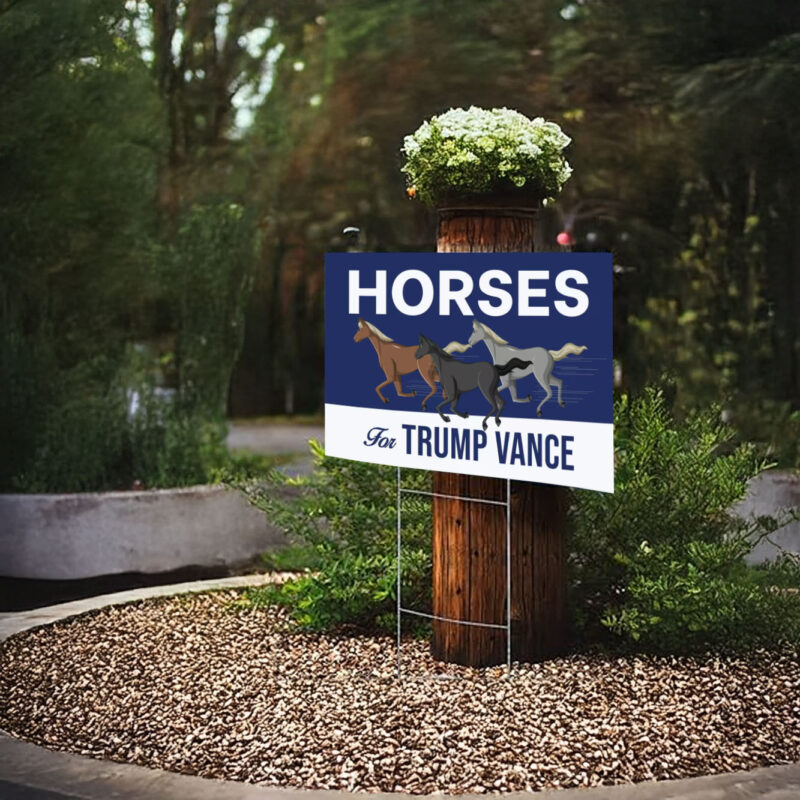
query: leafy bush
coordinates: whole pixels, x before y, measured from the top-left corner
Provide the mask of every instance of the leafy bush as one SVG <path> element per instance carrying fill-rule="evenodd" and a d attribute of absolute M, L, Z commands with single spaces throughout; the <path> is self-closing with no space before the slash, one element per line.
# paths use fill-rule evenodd
<path fill-rule="evenodd" d="M 29 393 L 23 390 L 25 381 L 9 388 L 0 407 L 10 415 L 4 418 L 10 435 L 6 440 L 10 446 L 3 455 L 9 459 L 4 476 L 5 487 L 13 491 L 41 492 L 54 491 L 86 491 L 113 487 L 124 466 L 127 428 L 126 421 L 126 401 L 124 391 L 113 380 L 115 366 L 114 359 L 99 357 L 86 360 L 69 369 L 55 370 L 50 374 L 50 382 L 46 383 L 48 347 L 22 347 L 31 357 L 28 365 L 32 372 Z M 3 374 L 15 384 L 20 373 L 13 368 Z M 16 390 L 26 405 L 11 405 Z M 23 369 L 22 363 L 13 366 Z"/>
<path fill-rule="evenodd" d="M 184 215 L 176 243 L 170 254 L 166 277 L 177 328 L 176 364 L 178 373 L 178 394 L 184 406 L 218 419 L 224 418 L 232 372 L 243 342 L 245 309 L 252 287 L 256 261 L 254 257 L 256 242 L 254 221 L 240 204 L 218 203 L 209 205 L 196 204 Z"/>
<path fill-rule="evenodd" d="M 463 195 L 480 195 L 496 191 L 523 191 L 539 199 L 557 195 L 572 172 L 562 152 L 571 141 L 557 124 L 540 118 L 531 120 L 518 112 L 505 108 L 486 110 L 474 106 L 466 110 L 457 108 L 424 122 L 412 135 L 405 137 L 403 148 L 406 162 L 402 169 L 408 177 L 409 183 L 423 201 L 435 205 L 452 193 Z"/>
<path fill-rule="evenodd" d="M 269 572 L 297 572 L 316 571 L 322 562 L 317 548 L 307 543 L 295 543 L 281 549 L 267 552 L 262 554 L 261 559 L 264 566 Z"/>
<path fill-rule="evenodd" d="M 144 408 L 131 422 L 130 435 L 131 475 L 134 481 L 146 488 L 165 488 L 196 485 L 210 482 L 215 472 L 228 466 L 229 458 L 225 442 L 226 426 L 222 421 L 159 399 L 153 394 L 144 403 Z"/>
<path fill-rule="evenodd" d="M 345 625 L 391 630 L 395 629 L 396 579 L 396 559 L 394 554 L 376 554 L 366 555 L 345 550 L 332 554 L 322 550 L 319 571 L 276 586 L 269 586 L 248 590 L 248 600 L 255 606 L 273 603 L 289 608 L 295 621 L 303 628 L 318 630 Z M 403 555 L 403 596 L 408 602 L 409 593 L 424 594 L 421 590 L 421 582 L 429 578 L 429 557 L 421 551 Z"/>
<path fill-rule="evenodd" d="M 178 235 L 172 246 L 153 249 L 146 267 L 140 266 L 142 289 L 174 332 L 164 337 L 175 350 L 167 354 L 175 375 L 164 378 L 165 362 L 120 321 L 126 317 L 126 299 L 116 296 L 117 289 L 91 286 L 104 299 L 92 301 L 106 309 L 95 332 L 79 316 L 65 329 L 45 317 L 49 309 L 60 305 L 80 307 L 88 298 L 76 287 L 60 287 L 28 304 L 9 299 L 0 313 L 0 372 L 4 379 L 0 397 L 0 491 L 49 492 L 95 491 L 133 487 L 160 488 L 207 483 L 224 474 L 241 474 L 244 466 L 231 460 L 225 445 L 225 407 L 232 369 L 241 345 L 245 303 L 251 287 L 255 245 L 254 226 L 240 206 L 226 203 L 192 207 L 184 216 Z M 5 287 L 0 274 L 0 299 Z M 172 396 L 164 398 L 166 383 Z"/>
<path fill-rule="evenodd" d="M 676 423 L 659 391 L 649 390 L 637 399 L 621 398 L 616 405 L 616 493 L 576 492 L 571 509 L 571 601 L 578 630 L 587 643 L 608 642 L 663 652 L 678 653 L 710 648 L 734 649 L 774 645 L 800 636 L 800 592 L 800 564 L 787 557 L 777 564 L 751 568 L 743 560 L 756 541 L 782 525 L 790 515 L 746 521 L 731 514 L 730 507 L 744 495 L 748 479 L 764 468 L 750 445 L 734 445 L 734 432 L 719 421 L 719 412 L 713 408 Z M 294 620 L 305 628 L 320 629 L 346 623 L 393 628 L 395 593 L 395 469 L 326 457 L 320 444 L 311 443 L 318 470 L 313 477 L 298 481 L 273 474 L 268 481 L 244 486 L 252 502 L 304 545 L 298 552 L 312 571 L 285 585 L 248 590 L 243 602 L 254 605 L 277 603 L 288 607 Z M 403 597 L 410 606 L 424 611 L 430 605 L 430 502 L 407 495 L 403 507 L 404 548 Z M 428 488 L 430 478 L 425 472 L 404 472 L 405 488 Z"/>
<path fill-rule="evenodd" d="M 152 377 L 146 373 L 140 355 L 121 369 L 117 360 L 101 357 L 85 361 L 69 370 L 55 371 L 49 388 L 29 406 L 33 416 L 19 437 L 21 445 L 31 448 L 14 453 L 11 465 L 18 470 L 8 477 L 8 486 L 13 491 L 36 492 L 75 492 L 133 488 L 165 488 L 207 483 L 228 472 L 253 474 L 263 463 L 251 466 L 231 457 L 225 445 L 226 427 L 223 421 L 181 405 L 156 393 Z M 132 398 L 137 397 L 134 411 Z"/>
<path fill-rule="evenodd" d="M 256 605 L 276 603 L 289 607 L 294 620 L 304 628 L 320 629 L 346 623 L 367 627 L 390 628 L 394 626 L 396 597 L 396 473 L 392 468 L 327 457 L 321 445 L 313 440 L 310 444 L 317 470 L 310 478 L 292 479 L 273 472 L 265 482 L 240 485 L 253 504 L 267 512 L 272 522 L 294 537 L 313 546 L 315 555 L 314 572 L 278 586 L 260 587 L 246 591 L 244 601 Z M 430 607 L 430 502 L 424 498 L 407 494 L 403 500 L 403 602 L 419 611 Z M 405 470 L 404 488 L 430 489 L 429 473 Z"/>
<path fill-rule="evenodd" d="M 749 546 L 739 540 L 714 544 L 692 541 L 680 553 L 665 547 L 654 548 L 644 541 L 633 557 L 619 556 L 628 571 L 627 599 L 617 611 L 608 610 L 602 621 L 611 631 L 660 651 L 675 653 L 687 649 L 705 648 L 724 649 L 769 645 L 796 638 L 800 630 L 800 604 L 795 594 L 782 592 L 776 586 L 765 586 L 763 577 L 742 562 Z M 783 572 L 772 568 L 769 573 Z"/>
<path fill-rule="evenodd" d="M 747 481 L 766 466 L 755 457 L 752 445 L 733 445 L 734 432 L 721 423 L 717 408 L 694 414 L 679 424 L 672 418 L 660 393 L 651 389 L 638 399 L 620 398 L 615 407 L 616 483 L 614 495 L 576 491 L 571 514 L 572 599 L 579 628 L 587 640 L 601 637 L 603 628 L 648 649 L 675 653 L 710 647 L 741 648 L 800 637 L 800 595 L 772 590 L 769 577 L 787 573 L 788 564 L 763 569 L 760 575 L 743 561 L 755 542 L 787 521 L 788 515 L 745 521 L 733 515 L 730 509 L 745 493 Z"/>

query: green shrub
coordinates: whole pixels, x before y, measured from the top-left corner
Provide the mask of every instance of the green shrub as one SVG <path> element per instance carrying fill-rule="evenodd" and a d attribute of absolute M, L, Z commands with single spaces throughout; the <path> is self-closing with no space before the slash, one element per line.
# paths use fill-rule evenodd
<path fill-rule="evenodd" d="M 240 205 L 232 203 L 218 203 L 210 205 L 193 205 L 183 217 L 176 242 L 167 259 L 167 281 L 177 325 L 176 365 L 178 374 L 178 392 L 182 405 L 215 418 L 224 418 L 232 372 L 243 343 L 245 309 L 252 287 L 255 266 L 256 230 L 252 216 Z"/>
<path fill-rule="evenodd" d="M 36 492 L 60 491 L 69 492 L 113 488 L 125 470 L 126 422 L 126 401 L 124 391 L 113 379 L 115 364 L 110 358 L 96 357 L 85 361 L 69 369 L 53 372 L 50 385 L 39 386 L 39 393 L 29 398 L 27 409 L 19 408 L 7 422 L 26 423 L 22 430 L 14 432 L 17 446 L 5 451 L 12 460 L 6 486 L 13 491 Z M 12 381 L 18 376 L 12 371 L 6 374 Z M 43 369 L 38 379 L 45 378 Z"/>
<path fill-rule="evenodd" d="M 268 586 L 248 590 L 249 600 L 256 606 L 272 603 L 289 608 L 293 618 L 301 627 L 313 630 L 327 629 L 347 624 L 367 628 L 394 629 L 396 618 L 396 559 L 394 554 L 376 554 L 366 555 L 345 550 L 333 552 L 321 549 L 318 571 L 276 586 Z M 423 552 L 404 553 L 402 594 L 408 603 L 409 595 L 424 596 L 422 582 L 429 579 L 429 556 Z"/>
<path fill-rule="evenodd" d="M 681 422 L 673 420 L 660 393 L 651 389 L 635 401 L 623 396 L 615 407 L 616 473 L 614 494 L 576 491 L 571 512 L 571 594 L 578 629 L 587 640 L 602 638 L 603 628 L 642 648 L 675 653 L 711 647 L 737 648 L 774 644 L 800 636 L 800 595 L 772 590 L 768 576 L 786 575 L 787 566 L 764 568 L 760 575 L 743 561 L 755 542 L 787 521 L 790 514 L 747 521 L 734 516 L 730 509 L 745 493 L 747 481 L 766 466 L 755 457 L 752 445 L 734 445 L 734 432 L 721 423 L 717 408 L 694 414 Z"/>
<path fill-rule="evenodd" d="M 295 543 L 279 550 L 271 551 L 262 554 L 261 558 L 264 567 L 271 572 L 297 572 L 316 571 L 320 566 L 322 562 L 318 549 L 313 545 L 306 543 Z"/>
<path fill-rule="evenodd" d="M 226 428 L 224 422 L 164 402 L 154 403 L 151 398 L 148 410 L 134 419 L 131 428 L 131 473 L 134 481 L 146 488 L 164 488 L 195 485 L 213 482 L 213 476 L 228 465 L 229 459 L 225 442 Z"/>
<path fill-rule="evenodd" d="M 675 551 L 667 547 L 654 548 L 643 542 L 632 557 L 619 556 L 628 571 L 627 600 L 616 610 L 607 611 L 602 621 L 610 630 L 654 650 L 673 653 L 703 648 L 732 649 L 775 644 L 796 638 L 800 628 L 800 604 L 796 595 L 764 585 L 763 578 L 742 562 L 748 546 L 736 540 L 715 544 L 691 541 L 684 550 Z"/>
<path fill-rule="evenodd" d="M 621 398 L 616 405 L 616 493 L 575 492 L 571 510 L 570 552 L 572 609 L 579 633 L 587 643 L 609 642 L 654 651 L 678 653 L 710 648 L 737 649 L 796 640 L 800 631 L 800 593 L 800 565 L 789 557 L 774 565 L 749 568 L 743 559 L 757 540 L 779 527 L 789 516 L 744 521 L 730 513 L 731 506 L 744 495 L 748 479 L 764 468 L 749 445 L 734 445 L 734 432 L 719 421 L 719 412 L 713 408 L 676 423 L 659 392 L 651 389 L 638 399 Z M 395 582 L 395 469 L 326 457 L 319 443 L 311 443 L 318 471 L 301 482 L 273 474 L 268 481 L 244 486 L 252 502 L 267 512 L 272 520 L 303 544 L 305 564 L 315 571 L 281 586 L 248 590 L 242 601 L 249 604 L 277 603 L 288 607 L 294 620 L 305 628 L 319 629 L 345 623 L 392 628 L 394 624 Z M 430 606 L 430 501 L 407 495 L 403 502 L 403 596 L 408 606 L 425 611 Z M 405 488 L 430 488 L 429 474 L 405 470 Z M 288 487 L 299 491 L 287 499 Z"/>
<path fill-rule="evenodd" d="M 293 537 L 313 547 L 315 557 L 314 572 L 281 585 L 249 589 L 243 600 L 251 604 L 277 603 L 288 607 L 294 620 L 304 628 L 320 629 L 346 623 L 367 627 L 394 628 L 396 597 L 396 470 L 392 468 L 327 457 L 318 442 L 310 442 L 316 469 L 310 478 L 297 480 L 273 472 L 266 481 L 241 485 L 253 504 L 265 511 L 272 521 Z M 430 502 L 424 498 L 406 495 L 403 500 L 403 595 L 405 604 L 420 611 L 430 608 Z M 428 473 L 405 470 L 403 487 L 430 490 L 430 479 Z M 300 489 L 288 497 L 286 489 Z"/>
<path fill-rule="evenodd" d="M 142 291 L 159 310 L 172 334 L 159 337 L 174 344 L 174 351 L 158 357 L 141 337 L 126 327 L 128 297 L 90 285 L 101 297 L 96 331 L 78 314 L 69 330 L 47 319 L 44 312 L 53 307 L 81 308 L 88 300 L 73 285 L 37 299 L 40 308 L 29 322 L 11 299 L 0 305 L 0 453 L 0 491 L 67 492 L 183 486 L 211 482 L 224 475 L 252 474 L 256 470 L 229 456 L 225 444 L 225 407 L 231 372 L 241 345 L 245 304 L 250 290 L 254 263 L 255 227 L 240 205 L 223 203 L 209 206 L 195 205 L 185 213 L 176 241 L 160 249 L 154 248 L 140 268 Z M 171 397 L 157 396 L 157 388 L 171 387 Z M 130 408 L 133 396 L 138 397 L 136 412 Z M 5 297 L 0 279 L 0 300 Z"/>

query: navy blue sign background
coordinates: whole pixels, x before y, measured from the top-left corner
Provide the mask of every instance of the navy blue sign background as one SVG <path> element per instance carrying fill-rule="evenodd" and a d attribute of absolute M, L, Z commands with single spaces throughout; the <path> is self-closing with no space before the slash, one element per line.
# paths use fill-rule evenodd
<path fill-rule="evenodd" d="M 555 352 L 567 343 L 588 347 L 581 355 L 570 355 L 554 363 L 553 375 L 563 379 L 563 409 L 557 402 L 557 390 L 542 409 L 542 419 L 612 423 L 612 259 L 609 253 L 500 253 L 496 254 L 420 253 L 334 253 L 326 255 L 325 306 L 325 403 L 388 410 L 417 411 L 429 388 L 417 371 L 401 377 L 404 392 L 416 391 L 416 397 L 398 397 L 392 383 L 381 389 L 389 404 L 382 403 L 374 388 L 386 379 L 370 341 L 354 342 L 360 316 L 400 345 L 417 345 L 420 332 L 443 347 L 454 340 L 465 344 L 473 332 L 473 319 L 485 324 L 504 340 L 518 348 L 542 347 Z M 421 270 L 431 277 L 435 291 L 434 302 L 426 312 L 417 316 L 405 316 L 393 306 L 391 288 L 395 276 L 407 269 Z M 454 301 L 450 303 L 450 316 L 440 316 L 438 274 L 441 269 L 462 270 L 472 276 L 475 288 L 467 301 L 474 314 L 464 315 Z M 492 268 L 506 271 L 513 279 L 510 285 L 495 285 L 510 292 L 515 304 L 505 316 L 489 316 L 480 311 L 477 300 L 497 301 L 483 295 L 479 287 L 480 274 Z M 555 281 L 558 272 L 569 269 L 580 270 L 588 279 L 588 284 L 576 286 L 589 296 L 588 309 L 578 317 L 562 316 L 553 305 L 555 300 L 574 301 L 557 293 Z M 550 307 L 548 316 L 518 316 L 516 274 L 520 270 L 548 270 L 550 280 L 533 282 L 532 286 L 546 289 L 546 297 L 531 298 L 530 305 Z M 360 287 L 375 287 L 377 270 L 387 271 L 386 314 L 376 314 L 376 298 L 361 296 L 359 313 L 348 313 L 348 272 L 358 269 Z M 517 381 L 519 397 L 533 396 L 530 403 L 512 403 L 508 390 L 501 393 L 506 402 L 502 417 L 536 418 L 536 407 L 545 393 L 531 374 Z M 463 394 L 458 408 L 481 417 L 487 411 L 486 400 L 476 391 Z M 492 360 L 486 345 L 480 341 L 464 353 L 453 353 L 457 359 L 471 362 Z M 413 305 L 421 299 L 419 284 L 411 279 L 403 292 L 406 302 Z M 427 412 L 436 421 L 435 405 L 442 401 L 440 384 L 428 405 Z"/>

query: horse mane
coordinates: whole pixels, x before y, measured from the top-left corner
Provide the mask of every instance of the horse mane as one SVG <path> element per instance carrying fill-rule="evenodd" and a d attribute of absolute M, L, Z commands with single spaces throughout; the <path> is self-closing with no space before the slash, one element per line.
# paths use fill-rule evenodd
<path fill-rule="evenodd" d="M 435 342 L 425 337 L 430 344 L 435 350 L 438 355 L 447 360 L 454 360 L 454 356 L 449 352 L 441 347 Z"/>
<path fill-rule="evenodd" d="M 455 357 L 452 353 L 448 353 L 447 350 L 443 350 L 439 345 L 434 342 L 434 347 L 436 347 L 436 352 L 443 358 L 447 361 L 455 361 Z"/>
<path fill-rule="evenodd" d="M 502 338 L 491 329 L 485 324 L 476 320 L 476 324 L 480 326 L 484 331 L 496 344 L 502 345 L 506 345 L 509 343 Z"/>
<path fill-rule="evenodd" d="M 438 345 L 434 343 L 436 348 L 438 352 L 441 357 L 447 360 L 455 360 L 453 355 L 442 348 Z"/>
<path fill-rule="evenodd" d="M 375 334 L 378 338 L 385 342 L 389 343 L 394 341 L 394 340 L 382 332 L 374 325 L 368 321 L 364 320 L 364 324 L 368 327 L 371 332 Z"/>

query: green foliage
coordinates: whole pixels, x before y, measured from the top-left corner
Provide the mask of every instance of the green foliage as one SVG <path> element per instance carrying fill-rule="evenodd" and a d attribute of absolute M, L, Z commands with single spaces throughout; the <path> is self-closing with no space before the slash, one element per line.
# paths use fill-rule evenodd
<path fill-rule="evenodd" d="M 795 592 L 786 592 L 764 582 L 765 576 L 779 581 L 785 573 L 769 569 L 764 576 L 744 565 L 743 558 L 750 548 L 746 542 L 734 540 L 720 543 L 692 541 L 679 550 L 666 546 L 652 547 L 645 541 L 632 556 L 617 556 L 628 573 L 627 598 L 617 610 L 608 610 L 601 621 L 612 631 L 654 650 L 671 653 L 708 648 L 723 650 L 776 645 L 783 641 L 797 641 L 800 634 L 800 599 Z"/>
<path fill-rule="evenodd" d="M 231 375 L 244 335 L 244 310 L 253 282 L 256 241 L 253 222 L 239 204 L 222 203 L 213 205 L 194 205 L 184 217 L 172 253 L 168 283 L 173 292 L 178 328 L 177 362 L 180 402 L 213 418 L 224 418 Z"/>
<path fill-rule="evenodd" d="M 299 626 L 311 630 L 322 630 L 344 625 L 393 630 L 395 625 L 396 579 L 396 560 L 394 555 L 374 553 L 370 555 L 345 550 L 332 553 L 322 548 L 319 552 L 319 567 L 317 572 L 281 584 L 246 590 L 246 601 L 256 606 L 273 603 L 289 608 L 293 619 Z M 429 579 L 429 556 L 422 552 L 404 554 L 402 591 L 407 602 L 424 596 L 423 582 Z"/>
<path fill-rule="evenodd" d="M 434 205 L 453 195 L 465 196 L 522 190 L 536 199 L 557 195 L 572 172 L 562 152 L 571 141 L 556 123 L 546 121 L 541 117 L 531 120 L 518 112 L 506 108 L 486 110 L 474 107 L 467 109 L 452 109 L 425 122 L 410 136 L 405 137 L 403 151 L 407 159 L 403 169 L 410 184 L 425 202 Z"/>
<path fill-rule="evenodd" d="M 573 603 L 581 633 L 590 639 L 601 636 L 601 625 L 638 646 L 675 653 L 710 647 L 732 648 L 771 644 L 800 636 L 800 596 L 771 591 L 743 559 L 753 544 L 785 523 L 790 515 L 746 521 L 731 514 L 730 507 L 745 494 L 747 480 L 764 468 L 751 445 L 734 445 L 734 432 L 719 421 L 719 410 L 713 408 L 678 422 L 671 417 L 661 393 L 651 389 L 638 399 L 620 398 L 615 407 L 616 471 L 614 494 L 576 492 L 571 514 L 572 530 L 571 558 Z"/>
<path fill-rule="evenodd" d="M 7 465 L 7 488 L 13 491 L 36 492 L 61 491 L 88 491 L 98 489 L 115 488 L 126 444 L 126 399 L 121 387 L 112 381 L 114 364 L 100 356 L 82 362 L 70 369 L 54 370 L 47 384 L 45 369 L 32 367 L 37 372 L 28 407 L 9 408 L 7 421 L 18 425 Z M 3 373 L 15 382 L 20 374 L 14 369 Z M 37 395 L 37 390 L 44 392 L 44 397 Z"/>
<path fill-rule="evenodd" d="M 277 473 L 272 474 L 267 482 L 239 484 L 253 504 L 265 511 L 271 520 L 294 538 L 313 548 L 313 573 L 280 585 L 249 589 L 243 599 L 256 606 L 276 602 L 289 608 L 293 618 L 301 627 L 319 629 L 341 624 L 354 624 L 367 627 L 390 628 L 394 626 L 396 595 L 396 495 L 395 469 L 327 457 L 318 442 L 310 442 L 317 469 L 309 479 L 289 479 Z M 410 607 L 425 611 L 430 603 L 430 503 L 425 499 L 408 494 L 403 500 L 403 598 Z M 404 476 L 404 488 L 430 489 L 428 473 L 407 471 Z"/>
<path fill-rule="evenodd" d="M 83 491 L 132 488 L 161 488 L 207 483 L 225 475 L 251 473 L 232 461 L 225 446 L 225 406 L 231 372 L 241 344 L 244 306 L 251 284 L 254 242 L 253 227 L 239 206 L 192 207 L 174 245 L 163 251 L 152 268 L 140 276 L 175 326 L 178 341 L 177 358 L 157 358 L 145 345 L 125 346 L 125 338 L 130 336 L 122 324 L 108 321 L 106 329 L 96 332 L 100 339 L 85 339 L 81 329 L 66 343 L 55 334 L 55 324 L 47 322 L 36 337 L 24 337 L 7 321 L 11 333 L 0 344 L 0 362 L 8 382 L 0 400 L 7 443 L 4 484 L 14 491 Z"/>
<path fill-rule="evenodd" d="M 225 443 L 226 426 L 198 413 L 192 413 L 173 404 L 152 398 L 144 403 L 144 409 L 132 419 L 130 431 L 131 478 L 144 488 L 165 488 L 195 485 L 214 482 L 218 474 L 231 464 Z"/>
<path fill-rule="evenodd" d="M 18 441 L 34 446 L 29 452 L 10 452 L 17 457 L 7 465 L 17 470 L 8 477 L 8 488 L 13 491 L 34 492 L 74 492 L 133 488 L 164 488 L 219 482 L 225 479 L 253 477 L 274 466 L 275 459 L 251 454 L 229 454 L 225 442 L 227 428 L 223 421 L 182 405 L 175 395 L 162 392 L 147 369 L 148 360 L 134 349 L 128 351 L 122 365 L 108 358 L 85 361 L 68 371 L 54 371 L 47 382 L 43 372 L 32 381 L 48 391 L 26 410 L 37 415 L 32 419 L 24 417 L 22 408 L 9 411 L 28 422 L 18 431 Z M 15 391 L 4 394 L 13 399 Z"/>
<path fill-rule="evenodd" d="M 83 491 L 131 487 L 135 481 L 149 487 L 203 482 L 226 458 L 220 419 L 230 374 L 241 335 L 241 309 L 252 267 L 253 231 L 238 207 L 213 207 L 190 211 L 176 243 L 160 247 L 154 206 L 160 150 L 165 140 L 160 105 L 149 75 L 121 22 L 120 3 L 104 0 L 76 4 L 35 0 L 14 5 L 0 15 L 0 50 L 4 74 L 1 90 L 4 113 L 0 121 L 0 238 L 5 244 L 0 270 L 0 452 L 0 491 Z M 186 387 L 176 403 L 156 402 L 153 390 L 162 383 L 130 345 L 179 335 L 183 373 L 175 382 Z M 140 397 L 140 414 L 131 416 L 128 407 L 134 390 Z M 196 368 L 204 345 L 209 355 L 204 372 Z M 196 265 L 194 296 L 188 283 L 190 262 Z"/>
<path fill-rule="evenodd" d="M 307 543 L 298 543 L 275 551 L 262 554 L 262 561 L 266 569 L 272 572 L 300 572 L 317 570 L 322 562 L 318 549 L 314 546 Z"/>
<path fill-rule="evenodd" d="M 799 554 L 784 552 L 773 562 L 765 562 L 752 568 L 750 572 L 754 580 L 758 582 L 763 586 L 778 589 L 800 590 L 800 558 Z"/>
<path fill-rule="evenodd" d="M 249 464 L 241 457 L 235 462 L 227 453 L 225 415 L 230 376 L 242 343 L 244 307 L 252 285 L 255 243 L 254 226 L 240 205 L 228 203 L 192 206 L 182 218 L 176 241 L 163 252 L 158 276 L 162 299 L 175 323 L 176 331 L 174 399 L 159 401 L 152 374 L 139 385 L 143 408 L 133 419 L 130 446 L 134 478 L 149 487 L 165 487 L 206 483 L 230 475 L 250 475 L 259 463 Z"/>
<path fill-rule="evenodd" d="M 735 388 L 755 384 L 759 364 L 770 357 L 769 326 L 763 295 L 763 228 L 757 215 L 748 216 L 741 229 L 734 219 L 732 203 L 715 203 L 708 187 L 693 185 L 685 189 L 680 210 L 693 212 L 686 231 L 688 241 L 671 266 L 673 289 L 670 297 L 649 297 L 641 316 L 631 315 L 633 328 L 644 335 L 639 336 L 640 357 L 681 377 L 677 385 L 679 405 L 690 407 L 699 401 L 718 400 L 730 395 Z"/>
<path fill-rule="evenodd" d="M 713 408 L 678 422 L 672 418 L 662 394 L 652 388 L 636 399 L 620 398 L 616 405 L 616 493 L 576 492 L 571 511 L 571 594 L 573 611 L 580 633 L 587 642 L 606 641 L 610 632 L 618 644 L 660 652 L 681 653 L 713 648 L 729 650 L 774 645 L 800 636 L 800 561 L 789 558 L 753 569 L 744 562 L 754 544 L 786 522 L 793 514 L 744 520 L 731 513 L 731 506 L 743 497 L 748 479 L 765 467 L 750 445 L 735 444 L 735 433 L 719 421 L 719 410 Z M 326 457 L 319 443 L 311 442 L 318 470 L 310 479 L 292 480 L 273 473 L 268 482 L 242 484 L 251 501 L 301 543 L 282 563 L 278 554 L 272 568 L 311 570 L 295 581 L 246 591 L 242 602 L 256 606 L 272 603 L 287 607 L 296 623 L 311 630 L 346 624 L 392 629 L 395 592 L 395 478 L 394 469 Z M 411 496 L 404 501 L 403 596 L 411 607 L 423 610 L 430 606 L 430 504 Z M 429 476 L 424 473 L 403 476 L 406 488 L 429 489 Z"/>
<path fill-rule="evenodd" d="M 770 447 L 762 450 L 785 467 L 800 467 L 800 454 L 783 427 L 785 418 L 800 407 L 800 326 L 798 285 L 795 279 L 800 243 L 793 232 L 797 229 L 800 163 L 798 116 L 790 113 L 800 50 L 800 18 L 795 7 L 773 0 L 757 7 L 740 0 L 720 5 L 683 0 L 652 4 L 624 0 L 575 5 L 576 18 L 555 35 L 555 69 L 581 118 L 572 130 L 576 141 L 571 153 L 577 176 L 568 188 L 578 191 L 586 227 L 576 224 L 579 248 L 583 230 L 591 230 L 626 270 L 615 285 L 615 350 L 622 363 L 626 386 L 633 390 L 660 379 L 665 368 L 678 377 L 678 402 L 682 411 L 719 402 L 744 436 Z"/>
<path fill-rule="evenodd" d="M 67 3 L 50 0 L 14 3 L 0 14 L 0 103 L 0 240 L 4 243 L 0 271 L 0 491 L 73 490 L 116 487 L 127 457 L 125 388 L 119 378 L 126 351 L 126 328 L 136 328 L 147 302 L 154 215 L 148 202 L 155 191 L 156 151 L 160 141 L 159 112 L 144 65 L 129 51 L 115 28 L 118 3 L 107 0 Z"/>
<path fill-rule="evenodd" d="M 141 53 L 131 15 L 144 11 L 146 3 L 126 8 L 120 0 L 88 0 L 84 3 L 30 0 L 5 6 L 0 13 L 0 99 L 4 112 L 0 117 L 0 326 L 0 491 L 80 491 L 207 482 L 220 468 L 232 468 L 224 446 L 224 415 L 231 374 L 243 337 L 243 311 L 251 286 L 257 244 L 253 220 L 240 205 L 224 201 L 217 185 L 212 200 L 174 208 L 174 231 L 155 213 L 162 194 L 167 145 L 171 142 L 162 98 Z M 167 403 L 155 392 L 172 389 L 175 398 Z M 132 414 L 129 407 L 134 393 L 139 397 L 139 413 Z M 141 358 L 136 349 L 156 353 Z"/>

